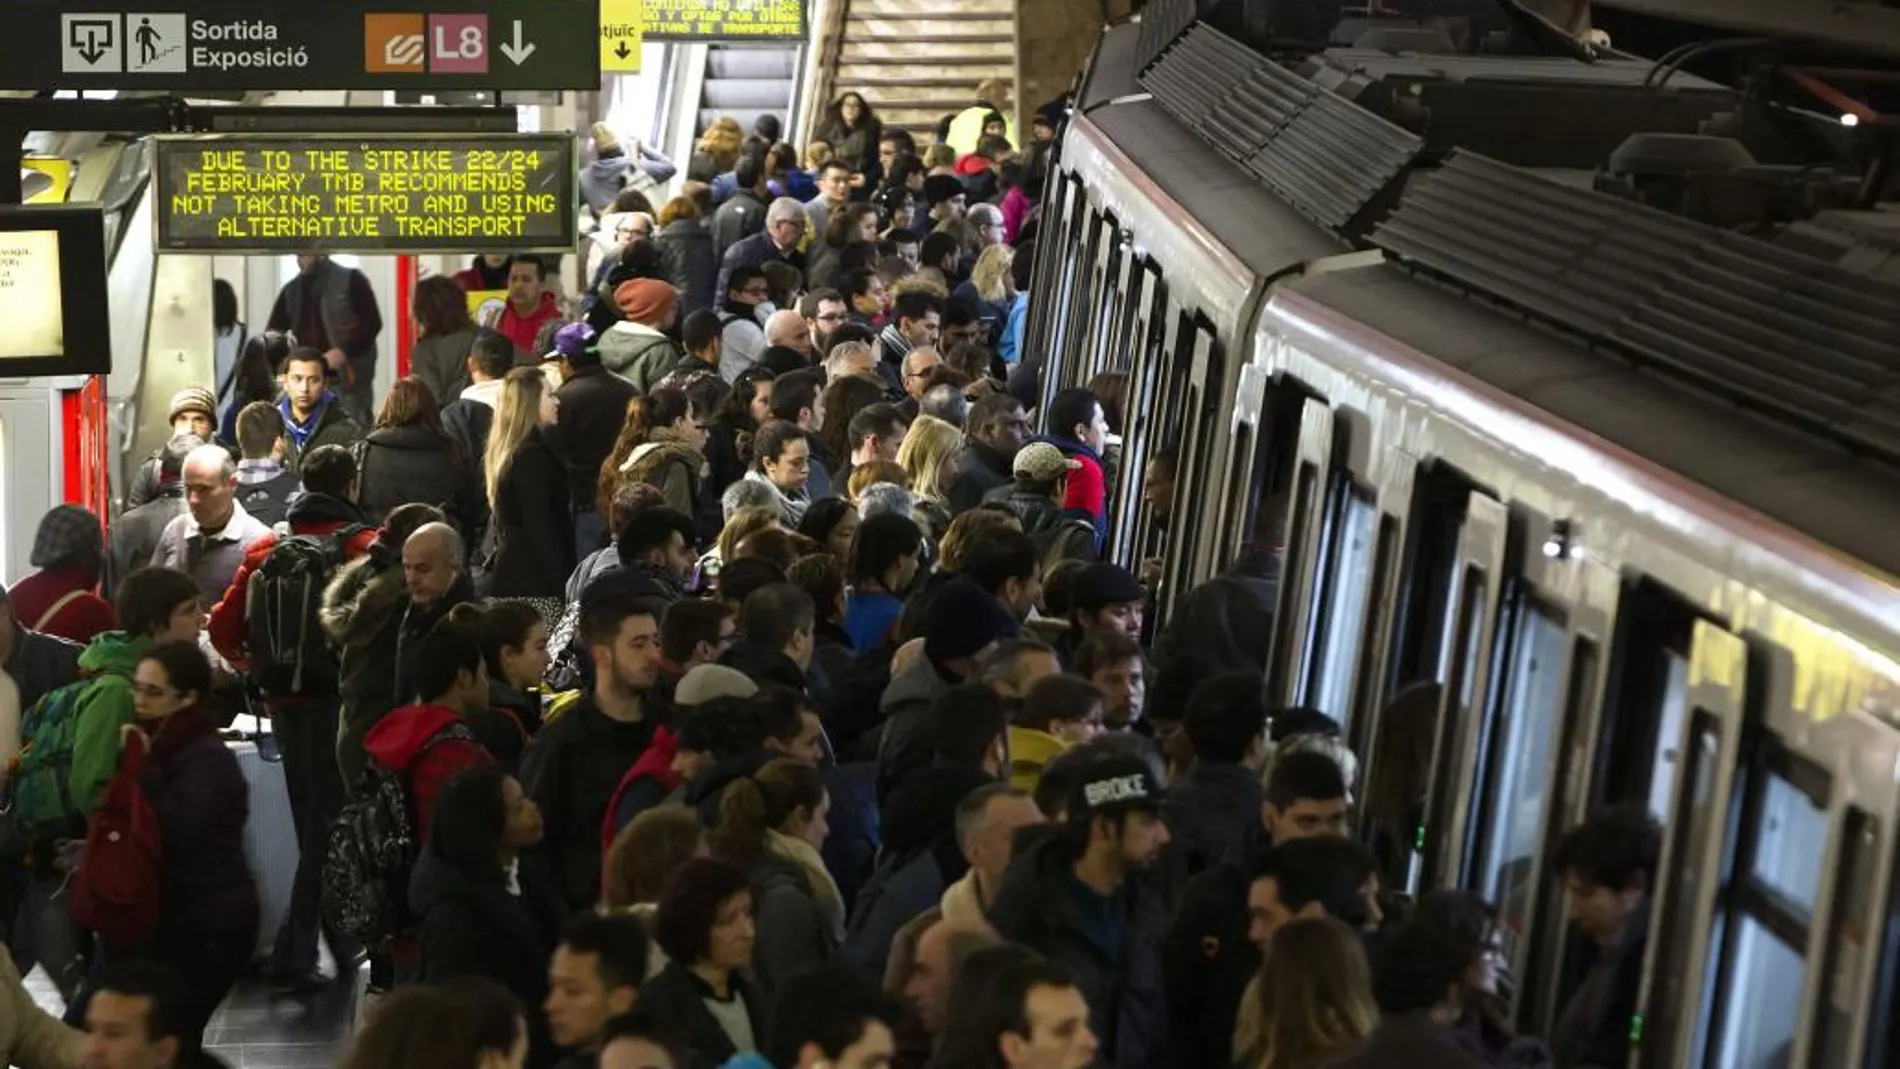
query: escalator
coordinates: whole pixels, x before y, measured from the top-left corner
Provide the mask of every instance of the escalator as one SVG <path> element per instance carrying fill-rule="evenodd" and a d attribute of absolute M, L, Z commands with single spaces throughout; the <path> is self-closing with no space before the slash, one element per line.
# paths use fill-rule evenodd
<path fill-rule="evenodd" d="M 798 82 L 799 45 L 772 46 L 715 44 L 707 46 L 705 71 L 697 110 L 695 131 L 705 130 L 719 116 L 731 116 L 749 133 L 760 114 L 776 114 L 788 130 Z"/>

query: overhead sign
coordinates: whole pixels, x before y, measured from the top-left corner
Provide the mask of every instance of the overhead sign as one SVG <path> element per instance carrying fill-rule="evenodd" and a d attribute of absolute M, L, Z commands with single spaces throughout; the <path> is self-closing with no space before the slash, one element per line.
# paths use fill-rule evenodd
<path fill-rule="evenodd" d="M 155 138 L 154 183 L 158 249 L 172 251 L 225 252 L 285 251 L 503 253 L 572 251 L 576 239 L 575 176 L 572 139 L 564 136 L 498 134 L 459 136 L 401 135 L 318 137 L 183 136 Z"/>
<path fill-rule="evenodd" d="M 141 0 L 137 9 L 105 9 L 98 0 L 5 0 L 5 34 L 0 36 L 0 85 L 7 89 L 244 90 L 287 89 L 598 89 L 600 75 L 593 30 L 598 24 L 599 0 L 322 0 L 293 4 L 259 4 L 251 0 Z"/>
<path fill-rule="evenodd" d="M 806 7 L 802 0 L 644 0 L 644 33 L 648 40 L 802 40 L 807 36 Z"/>
<path fill-rule="evenodd" d="M 0 208 L 0 324 L 0 377 L 110 373 L 111 366 L 106 295 L 104 220 L 100 208 L 29 206 Z"/>
<path fill-rule="evenodd" d="M 640 70 L 644 15 L 642 0 L 601 0 L 600 66 L 603 73 L 636 73 Z"/>

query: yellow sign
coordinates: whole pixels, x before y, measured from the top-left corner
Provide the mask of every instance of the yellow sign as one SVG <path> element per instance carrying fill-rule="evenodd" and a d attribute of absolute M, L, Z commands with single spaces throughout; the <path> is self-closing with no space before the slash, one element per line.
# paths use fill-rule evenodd
<path fill-rule="evenodd" d="M 46 156 L 27 156 L 21 163 L 23 171 L 34 172 L 44 178 L 27 180 L 28 194 L 24 201 L 29 204 L 61 204 L 66 202 L 73 182 L 75 169 L 73 162 L 60 157 Z M 34 192 L 35 185 L 44 185 Z"/>
<path fill-rule="evenodd" d="M 65 356 L 59 237 L 57 229 L 0 233 L 0 318 L 9 328 L 0 332 L 0 360 Z"/>
<path fill-rule="evenodd" d="M 494 329 L 505 309 L 508 291 L 504 290 L 479 290 L 467 292 L 466 296 L 470 318 L 479 327 Z"/>
<path fill-rule="evenodd" d="M 644 16 L 642 0 L 600 0 L 600 68 L 605 73 L 636 73 L 640 71 Z"/>

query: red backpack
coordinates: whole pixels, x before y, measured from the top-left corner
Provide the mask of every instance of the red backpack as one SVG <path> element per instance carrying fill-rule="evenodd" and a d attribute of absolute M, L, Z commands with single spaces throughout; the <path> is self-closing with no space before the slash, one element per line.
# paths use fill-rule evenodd
<path fill-rule="evenodd" d="M 122 748 L 119 766 L 97 810 L 90 817 L 84 853 L 73 883 L 70 913 L 80 925 L 99 934 L 109 950 L 133 949 L 146 943 L 157 931 L 161 899 L 162 836 L 157 816 L 141 789 L 140 778 L 149 746 L 142 732 L 132 732 Z"/>

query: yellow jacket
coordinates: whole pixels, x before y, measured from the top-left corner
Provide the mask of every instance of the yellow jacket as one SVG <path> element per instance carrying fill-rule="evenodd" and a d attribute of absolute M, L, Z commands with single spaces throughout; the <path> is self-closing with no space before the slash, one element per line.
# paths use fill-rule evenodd
<path fill-rule="evenodd" d="M 1010 761 L 1010 784 L 1016 788 L 1033 794 L 1037 787 L 1043 769 L 1053 758 L 1067 749 L 1068 745 L 1057 737 L 1042 731 L 1011 726 L 1008 730 L 1008 742 Z"/>
<path fill-rule="evenodd" d="M 956 113 L 950 125 L 946 141 L 957 153 L 959 157 L 975 152 L 984 130 L 984 116 L 993 110 L 1004 114 L 1006 127 L 1005 135 L 1015 150 L 1021 152 L 1023 147 L 1009 109 L 997 109 L 984 104 L 971 106 Z"/>
<path fill-rule="evenodd" d="M 17 966 L 5 948 L 0 945 L 0 1057 L 6 1064 L 24 1069 L 80 1069 L 83 1062 L 83 1033 L 71 1028 L 39 1008 L 25 988 Z"/>

